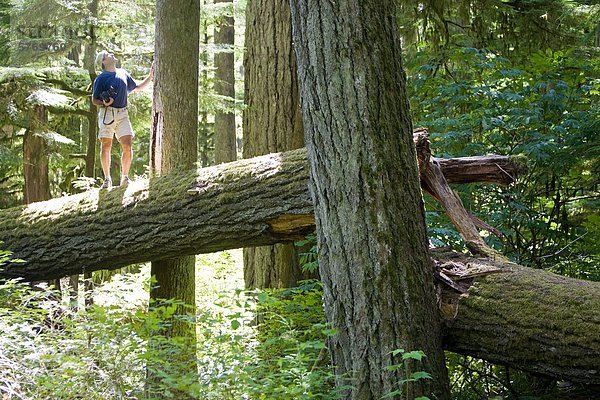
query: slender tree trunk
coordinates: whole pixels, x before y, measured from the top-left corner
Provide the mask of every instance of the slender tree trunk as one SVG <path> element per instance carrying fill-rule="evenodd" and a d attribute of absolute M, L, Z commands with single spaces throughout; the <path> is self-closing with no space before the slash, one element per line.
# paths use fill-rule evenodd
<path fill-rule="evenodd" d="M 86 177 L 94 178 L 95 177 L 97 130 L 97 107 L 93 104 L 91 95 L 88 101 L 88 128 L 87 147 L 85 163 L 85 173 Z M 97 48 L 97 41 L 95 21 L 98 15 L 98 0 L 91 0 L 88 6 L 90 20 L 89 29 L 89 40 L 85 47 L 84 62 L 84 67 L 88 72 L 92 85 L 97 75 L 95 67 L 95 59 Z M 84 274 L 85 307 L 93 305 L 93 291 L 94 285 L 91 272 L 85 272 Z M 78 278 L 72 277 L 71 281 L 78 280 Z"/>
<path fill-rule="evenodd" d="M 234 44 L 234 20 L 233 16 L 227 16 L 215 29 L 214 43 L 217 47 L 221 47 L 220 51 L 214 55 L 215 75 L 215 90 L 217 94 L 228 97 L 233 100 L 227 102 L 230 108 L 235 97 L 234 54 L 233 50 Z M 236 133 L 235 114 L 233 110 L 225 111 L 218 110 L 215 114 L 215 164 L 227 162 L 235 161 L 237 157 L 236 140 Z M 215 3 L 233 3 L 233 0 L 215 0 Z"/>
<path fill-rule="evenodd" d="M 198 150 L 199 154 L 198 158 L 201 166 L 206 167 L 213 164 L 214 157 L 211 157 L 210 151 L 212 146 L 211 144 L 214 138 L 214 131 L 210 128 L 209 119 L 209 115 L 205 108 L 201 107 L 201 111 L 199 115 L 200 124 L 198 134 Z M 199 58 L 200 65 L 201 69 L 199 86 L 201 91 L 207 85 L 208 79 L 208 71 L 209 59 L 208 48 L 210 39 L 208 22 L 206 19 L 202 19 L 200 29 L 200 38 L 203 50 Z M 211 0 L 202 0 L 203 5 L 209 4 Z"/>
<path fill-rule="evenodd" d="M 304 137 L 297 80 L 296 61 L 292 45 L 290 8 L 288 0 L 251 0 L 247 6 L 246 23 L 244 68 L 245 72 L 245 100 L 246 106 L 243 123 L 244 141 L 243 151 L 244 159 L 265 154 L 296 149 L 304 146 Z M 302 275 L 297 251 L 293 244 L 278 244 L 273 246 L 249 248 L 244 248 L 244 273 L 246 288 L 289 287 L 295 285 Z"/>
<path fill-rule="evenodd" d="M 98 0 L 93 0 L 88 4 L 89 16 L 91 20 L 88 30 L 89 39 L 85 47 L 85 51 L 83 63 L 85 68 L 88 72 L 91 84 L 97 76 L 94 63 L 97 49 L 97 41 L 95 25 L 93 20 L 98 16 Z M 96 147 L 97 135 L 97 108 L 93 103 L 90 95 L 88 106 L 89 111 L 88 120 L 88 129 L 87 150 L 85 162 L 86 162 L 86 176 L 94 178 L 95 174 Z"/>
<path fill-rule="evenodd" d="M 150 157 L 152 172 L 156 175 L 165 175 L 184 169 L 190 169 L 195 166 L 197 154 L 198 106 L 198 72 L 200 5 L 199 0 L 157 0 L 156 18 L 155 61 L 155 78 Z M 156 286 L 151 291 L 151 300 L 162 299 L 178 299 L 189 305 L 195 306 L 195 256 L 188 256 L 161 260 L 152 262 L 151 272 L 156 280 Z M 174 321 L 169 335 L 195 337 L 195 328 L 189 324 Z"/>
<path fill-rule="evenodd" d="M 79 274 L 69 276 L 68 290 L 69 304 L 72 310 L 77 310 L 78 306 L 79 275 Z M 73 61 L 75 65 L 80 66 L 80 54 L 81 46 L 77 45 L 71 49 L 67 55 L 67 58 Z M 81 133 L 81 118 L 78 116 L 73 116 L 69 118 L 68 129 L 74 131 Z M 72 30 L 69 30 L 71 36 L 76 38 L 76 31 Z M 72 188 L 70 186 L 66 188 L 70 192 Z M 91 3 L 88 7 L 92 7 Z M 87 100 L 91 103 L 91 99 Z M 86 169 L 87 167 L 87 161 L 86 163 Z"/>
<path fill-rule="evenodd" d="M 324 286 L 324 308 L 328 321 L 337 332 L 331 339 L 330 348 L 339 386 L 351 384 L 345 399 L 377 399 L 399 388 L 397 383 L 415 371 L 423 369 L 432 374 L 433 379 L 409 383 L 403 388 L 407 399 L 433 393 L 440 399 L 449 399 L 449 387 L 441 341 L 441 329 L 433 280 L 433 265 L 427 252 L 423 202 L 420 188 L 405 79 L 400 54 L 400 39 L 395 22 L 394 1 L 366 0 L 359 2 L 317 2 L 298 0 L 291 2 L 294 40 L 297 55 L 302 107 L 310 169 L 310 187 L 314 202 L 319 250 L 320 271 Z M 395 349 L 422 350 L 427 355 L 422 364 L 394 370 L 388 367 L 402 363 L 401 356 L 391 355 Z"/>
<path fill-rule="evenodd" d="M 47 123 L 47 114 L 46 110 L 43 106 L 39 105 L 34 108 L 30 123 L 30 127 L 26 130 L 23 142 L 23 168 L 25 184 L 24 191 L 24 200 L 25 204 L 43 201 L 50 199 L 50 191 L 48 169 L 48 148 L 46 139 L 39 133 Z"/>

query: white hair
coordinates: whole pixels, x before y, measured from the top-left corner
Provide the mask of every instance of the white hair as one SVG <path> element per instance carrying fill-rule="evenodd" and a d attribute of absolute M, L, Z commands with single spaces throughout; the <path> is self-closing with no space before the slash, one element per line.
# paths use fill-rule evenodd
<path fill-rule="evenodd" d="M 109 53 L 105 50 L 101 51 L 97 54 L 95 61 L 96 68 L 99 69 L 104 70 L 103 61 L 106 55 L 107 56 Z"/>

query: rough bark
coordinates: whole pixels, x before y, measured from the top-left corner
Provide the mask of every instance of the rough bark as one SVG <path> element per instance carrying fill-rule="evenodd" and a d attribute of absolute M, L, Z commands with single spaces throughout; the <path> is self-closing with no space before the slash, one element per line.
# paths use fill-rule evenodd
<path fill-rule="evenodd" d="M 351 387 L 342 397 L 350 399 L 377 399 L 398 389 L 398 383 L 417 368 L 425 368 L 434 379 L 407 383 L 403 389 L 405 398 L 411 399 L 433 393 L 437 398 L 448 399 L 450 392 L 441 339 L 441 328 L 434 288 L 432 263 L 428 255 L 424 215 L 405 79 L 400 54 L 400 38 L 395 21 L 395 5 L 394 1 L 366 0 L 359 2 L 316 2 L 300 0 L 291 2 L 294 44 L 297 56 L 303 118 L 310 169 L 310 187 L 314 202 L 319 254 L 319 268 L 324 288 L 324 309 L 328 322 L 338 331 L 331 339 L 330 348 L 339 388 L 350 383 Z M 392 354 L 395 349 L 422 350 L 428 355 L 419 366 L 414 365 L 394 370 L 389 366 L 402 363 L 401 356 Z"/>
<path fill-rule="evenodd" d="M 600 384 L 600 283 L 572 279 L 502 261 L 468 258 L 460 254 L 436 251 L 433 255 L 452 278 L 467 291 L 463 295 L 445 285 L 442 295 L 442 313 L 446 322 L 444 342 L 446 348 L 457 353 L 473 356 L 545 376 L 583 383 Z"/>
<path fill-rule="evenodd" d="M 156 6 L 155 47 L 156 69 L 153 104 L 153 120 L 150 151 L 151 171 L 154 175 L 167 175 L 182 170 L 193 168 L 197 159 L 198 105 L 198 79 L 200 0 L 157 0 Z M 195 305 L 195 257 L 191 255 L 175 254 L 171 253 L 172 259 L 161 256 L 152 259 L 151 274 L 156 278 L 156 285 L 151 291 L 151 300 L 176 298 L 189 305 Z M 190 328 L 189 324 L 174 321 L 168 335 L 195 337 L 195 330 Z M 151 185 L 150 192 L 162 190 Z"/>
<path fill-rule="evenodd" d="M 108 191 L 91 190 L 87 192 L 20 207 L 0 210 L 0 237 L 5 242 L 2 246 L 9 249 L 26 262 L 7 266 L 0 277 L 22 277 L 28 280 L 50 279 L 81 272 L 83 266 L 89 271 L 120 268 L 127 265 L 180 255 L 191 255 L 247 246 L 257 246 L 296 240 L 314 230 L 313 207 L 308 190 L 308 164 L 305 148 L 293 151 L 273 154 L 197 170 L 181 171 L 173 175 L 135 181 L 125 190 L 118 188 Z M 453 174 L 460 180 L 460 170 L 455 168 Z M 470 169 L 466 174 L 472 176 Z"/>
<path fill-rule="evenodd" d="M 308 191 L 308 176 L 305 150 L 298 150 L 293 152 L 274 154 L 198 170 L 191 170 L 134 182 L 125 190 L 118 188 L 109 191 L 93 189 L 87 192 L 15 208 L 0 210 L 0 234 L 5 246 L 26 262 L 7 266 L 1 277 L 21 276 L 28 280 L 38 280 L 42 277 L 59 277 L 81 272 L 82 264 L 89 271 L 101 269 L 114 269 L 135 263 L 240 247 L 270 244 L 299 239 L 314 228 L 313 208 Z"/>
<path fill-rule="evenodd" d="M 288 0 L 251 0 L 248 5 L 246 13 L 245 54 L 244 60 L 245 80 L 245 99 L 246 107 L 243 117 L 243 158 L 248 158 L 270 153 L 292 150 L 302 147 L 304 143 L 304 137 L 297 81 L 296 64 L 292 43 L 290 6 Z M 277 244 L 272 246 L 244 248 L 244 279 L 247 288 L 292 287 L 302 276 L 297 250 L 293 244 Z"/>
<path fill-rule="evenodd" d="M 30 127 L 26 130 L 23 141 L 23 171 L 25 184 L 24 189 L 24 200 L 25 204 L 43 201 L 50 199 L 50 191 L 48 169 L 48 146 L 45 138 L 41 135 L 43 130 L 47 123 L 47 113 L 44 106 L 39 105 L 34 107 L 30 121 L 31 121 Z"/>
<path fill-rule="evenodd" d="M 85 162 L 85 173 L 86 177 L 95 178 L 96 156 L 97 128 L 97 108 L 93 103 L 90 95 L 88 106 L 89 113 L 87 117 L 88 122 L 87 126 L 88 130 L 87 146 Z M 90 14 L 89 37 L 88 42 L 85 47 L 84 66 L 87 69 L 92 85 L 96 78 L 95 59 L 97 48 L 97 39 L 95 21 L 98 15 L 98 0 L 91 0 L 88 5 L 88 9 Z M 84 273 L 85 305 L 89 306 L 94 303 L 92 294 L 93 286 L 92 276 L 91 272 Z M 71 283 L 76 294 L 78 290 L 78 276 L 71 276 Z"/>
<path fill-rule="evenodd" d="M 234 19 L 231 15 L 223 18 L 223 21 L 215 28 L 214 41 L 216 46 L 222 49 L 214 55 L 215 77 L 215 92 L 220 95 L 233 99 L 235 95 L 234 58 L 233 45 L 234 47 Z M 233 111 L 225 111 L 217 110 L 215 114 L 214 130 L 215 134 L 215 163 L 221 163 L 235 161 L 237 157 L 236 140 L 236 132 L 235 115 Z M 215 0 L 215 3 L 232 3 L 234 0 Z"/>
<path fill-rule="evenodd" d="M 244 59 L 245 79 L 245 102 L 247 107 L 244 113 L 244 158 L 271 153 L 296 149 L 305 146 L 296 72 L 296 62 L 291 40 L 291 20 L 289 3 L 281 0 L 270 1 L 262 0 L 253 0 L 249 2 L 246 17 L 246 50 Z"/>

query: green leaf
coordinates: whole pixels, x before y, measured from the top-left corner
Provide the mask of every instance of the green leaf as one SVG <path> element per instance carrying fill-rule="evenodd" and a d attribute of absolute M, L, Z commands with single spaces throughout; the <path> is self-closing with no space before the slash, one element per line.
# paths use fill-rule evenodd
<path fill-rule="evenodd" d="M 231 327 L 233 330 L 237 330 L 241 325 L 239 321 L 235 319 L 231 320 Z"/>
<path fill-rule="evenodd" d="M 384 399 L 391 398 L 393 397 L 402 395 L 402 391 L 400 390 L 396 390 L 394 391 L 389 393 L 381 397 L 380 399 Z"/>
<path fill-rule="evenodd" d="M 261 303 L 267 302 L 268 296 L 267 294 L 263 292 L 259 292 L 257 295 L 258 301 Z"/>
<path fill-rule="evenodd" d="M 403 354 L 402 357 L 403 360 L 412 359 L 419 361 L 421 361 L 423 357 L 426 357 L 423 351 L 412 351 L 412 352 L 408 352 Z"/>
<path fill-rule="evenodd" d="M 404 349 L 396 349 L 391 352 L 392 356 L 395 356 L 401 353 L 404 353 Z"/>
<path fill-rule="evenodd" d="M 415 381 L 422 379 L 432 379 L 432 377 L 429 373 L 422 371 L 418 371 L 411 374 L 410 378 Z"/>

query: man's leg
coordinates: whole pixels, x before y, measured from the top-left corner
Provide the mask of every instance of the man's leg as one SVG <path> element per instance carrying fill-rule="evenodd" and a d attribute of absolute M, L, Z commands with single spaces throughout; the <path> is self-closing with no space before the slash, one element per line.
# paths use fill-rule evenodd
<path fill-rule="evenodd" d="M 121 161 L 121 186 L 126 186 L 129 182 L 129 178 L 128 176 L 132 161 L 133 154 L 132 145 L 132 135 L 125 135 L 127 136 L 122 136 L 118 139 L 121 145 L 122 150 Z"/>
<path fill-rule="evenodd" d="M 101 164 L 104 175 L 105 180 L 101 188 L 109 188 L 112 186 L 112 182 L 110 174 L 111 154 L 112 139 L 108 138 L 100 137 L 101 145 Z"/>

